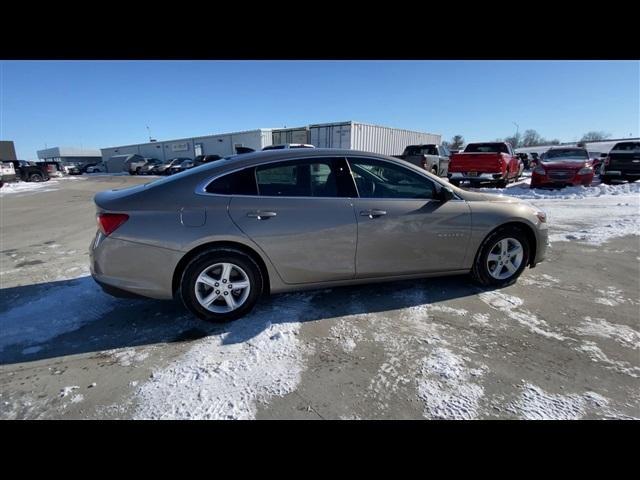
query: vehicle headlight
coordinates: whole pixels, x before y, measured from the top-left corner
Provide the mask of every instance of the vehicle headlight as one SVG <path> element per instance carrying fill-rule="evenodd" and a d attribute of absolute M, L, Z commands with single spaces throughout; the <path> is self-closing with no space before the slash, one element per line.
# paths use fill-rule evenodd
<path fill-rule="evenodd" d="M 540 175 L 546 175 L 546 173 L 545 169 L 541 166 L 537 166 L 534 170 L 533 172 Z"/>
<path fill-rule="evenodd" d="M 593 172 L 593 168 L 589 166 L 588 166 L 580 169 L 578 172 L 579 175 L 585 175 Z"/>

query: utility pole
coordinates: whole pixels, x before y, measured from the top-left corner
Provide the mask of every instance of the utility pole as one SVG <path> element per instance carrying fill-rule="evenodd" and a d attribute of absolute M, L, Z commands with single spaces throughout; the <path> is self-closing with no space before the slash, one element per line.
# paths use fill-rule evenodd
<path fill-rule="evenodd" d="M 151 142 L 152 138 L 150 132 L 149 126 L 146 126 L 146 128 L 148 132 L 149 138 L 149 142 Z"/>
<path fill-rule="evenodd" d="M 517 127 L 516 136 L 518 136 L 519 129 L 519 125 L 515 122 L 511 122 Z"/>

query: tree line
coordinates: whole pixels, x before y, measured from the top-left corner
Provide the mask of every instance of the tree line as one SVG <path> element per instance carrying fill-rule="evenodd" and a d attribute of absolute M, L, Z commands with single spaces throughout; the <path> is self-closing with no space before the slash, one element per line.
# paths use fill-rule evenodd
<path fill-rule="evenodd" d="M 560 144 L 560 140 L 556 139 L 549 140 L 544 138 L 534 129 L 529 129 L 522 133 L 517 132 L 510 136 L 503 138 L 499 138 L 494 141 L 499 142 L 509 142 L 514 148 L 531 147 L 543 145 L 556 145 Z M 579 142 L 595 142 L 605 140 L 611 137 L 611 134 L 600 131 L 590 131 L 583 135 Z M 441 143 L 451 150 L 460 150 L 465 144 L 463 135 L 454 135 L 450 141 L 444 141 Z"/>

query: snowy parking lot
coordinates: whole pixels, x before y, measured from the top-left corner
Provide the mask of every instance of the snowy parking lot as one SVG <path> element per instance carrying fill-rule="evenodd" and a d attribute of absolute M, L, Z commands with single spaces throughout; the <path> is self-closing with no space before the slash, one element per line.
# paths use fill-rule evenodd
<path fill-rule="evenodd" d="M 554 191 L 530 190 L 527 179 L 506 188 L 480 190 L 522 198 L 548 212 L 551 246 L 546 262 L 526 271 L 515 285 L 501 290 L 482 290 L 463 277 L 417 280 L 274 296 L 261 302 L 249 316 L 227 325 L 211 325 L 195 319 L 177 302 L 119 299 L 105 295 L 88 274 L 88 247 L 96 230 L 92 197 L 96 192 L 149 181 L 140 177 L 97 175 L 57 179 L 39 184 L 17 184 L 0 188 L 1 215 L 0 252 L 0 418 L 201 418 L 214 419 L 289 418 L 312 419 L 518 419 L 640 418 L 640 183 L 568 188 Z"/>

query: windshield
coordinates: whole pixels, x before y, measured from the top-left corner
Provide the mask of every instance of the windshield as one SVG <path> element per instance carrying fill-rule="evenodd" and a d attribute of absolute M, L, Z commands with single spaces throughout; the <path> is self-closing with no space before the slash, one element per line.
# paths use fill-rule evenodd
<path fill-rule="evenodd" d="M 557 160 L 578 161 L 584 161 L 589 159 L 589 157 L 586 150 L 582 149 L 560 149 L 556 150 L 549 150 L 546 154 L 544 160 L 545 162 Z"/>
<path fill-rule="evenodd" d="M 469 153 L 508 153 L 508 147 L 503 143 L 478 143 L 474 144 L 470 144 L 465 148 L 464 152 Z"/>

